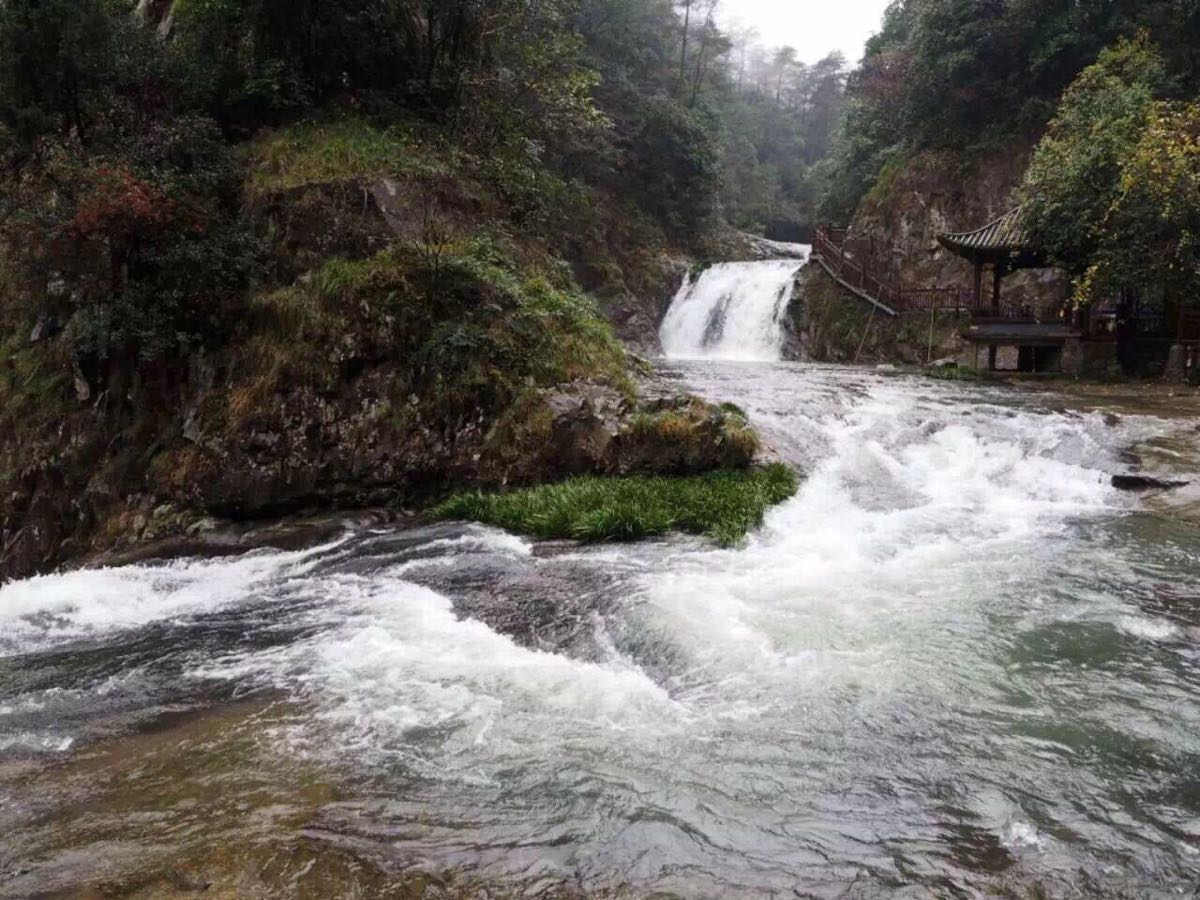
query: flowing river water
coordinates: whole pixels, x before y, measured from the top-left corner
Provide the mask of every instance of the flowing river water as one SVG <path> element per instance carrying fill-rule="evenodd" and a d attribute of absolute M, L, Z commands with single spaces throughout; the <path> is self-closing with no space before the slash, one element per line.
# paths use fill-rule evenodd
<path fill-rule="evenodd" d="M 315 549 L 63 573 L 0 587 L 0 896 L 191 896 L 268 897 L 648 896 L 667 897 L 1176 895 L 1195 890 L 1200 869 L 1200 532 L 1186 503 L 1118 493 L 1109 480 L 1139 462 L 1160 472 L 1196 472 L 1196 420 L 1010 387 L 948 383 L 858 368 L 706 359 L 663 362 L 664 373 L 703 395 L 741 404 L 778 454 L 806 473 L 799 494 L 770 513 L 764 528 L 735 550 L 684 537 L 619 546 L 535 542 L 477 526 L 363 529 Z"/>

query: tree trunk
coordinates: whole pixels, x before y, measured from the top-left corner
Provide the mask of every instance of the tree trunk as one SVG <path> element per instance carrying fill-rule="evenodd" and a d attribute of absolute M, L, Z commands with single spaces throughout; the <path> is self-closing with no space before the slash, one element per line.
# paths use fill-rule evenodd
<path fill-rule="evenodd" d="M 686 81 L 686 63 L 689 40 L 690 22 L 690 16 L 693 0 L 684 0 L 685 15 L 682 38 L 682 44 L 679 76 L 681 81 Z"/>
<path fill-rule="evenodd" d="M 711 22 L 707 23 L 703 32 L 694 75 L 689 105 L 692 107 L 696 105 L 706 68 L 706 53 Z"/>

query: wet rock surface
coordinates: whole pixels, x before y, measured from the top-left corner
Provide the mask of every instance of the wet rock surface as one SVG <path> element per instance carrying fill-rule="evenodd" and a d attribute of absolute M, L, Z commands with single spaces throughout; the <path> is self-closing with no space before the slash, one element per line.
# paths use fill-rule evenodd
<path fill-rule="evenodd" d="M 411 517 L 411 513 L 380 509 L 364 509 L 350 512 L 333 512 L 322 515 L 288 518 L 272 521 L 242 523 L 210 517 L 201 518 L 191 522 L 183 534 L 157 539 L 149 537 L 131 547 L 103 552 L 87 560 L 90 566 L 123 566 L 152 560 L 194 557 L 215 557 L 235 555 L 258 549 L 300 550 L 333 540 L 348 532 L 393 524 Z"/>

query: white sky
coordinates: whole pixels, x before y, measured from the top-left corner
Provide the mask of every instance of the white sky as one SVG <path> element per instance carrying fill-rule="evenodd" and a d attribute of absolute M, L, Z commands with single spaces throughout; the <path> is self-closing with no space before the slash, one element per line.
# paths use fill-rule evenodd
<path fill-rule="evenodd" d="M 853 67 L 861 59 L 864 42 L 873 34 L 878 31 L 888 0 L 749 0 L 721 0 L 720 22 L 727 28 L 736 24 L 743 24 L 757 28 L 761 35 L 761 44 L 772 47 L 790 45 L 797 49 L 799 58 L 806 63 L 812 63 L 839 48 Z"/>

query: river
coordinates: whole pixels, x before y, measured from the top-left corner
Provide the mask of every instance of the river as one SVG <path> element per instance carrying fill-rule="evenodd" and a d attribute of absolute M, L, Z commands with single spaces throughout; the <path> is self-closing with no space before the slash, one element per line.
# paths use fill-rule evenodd
<path fill-rule="evenodd" d="M 1196 422 L 1036 391 L 804 363 L 674 360 L 663 371 L 705 396 L 739 402 L 777 453 L 806 473 L 799 495 L 771 512 L 763 529 L 734 550 L 683 537 L 623 546 L 538 543 L 477 526 L 363 529 L 315 549 L 61 573 L 0 588 L 0 896 L 185 896 L 210 884 L 206 896 L 666 896 L 695 897 L 1048 895 L 1147 896 L 1193 890 L 1200 875 L 1200 528 L 1167 505 L 1112 489 L 1110 476 L 1151 460 L 1160 471 L 1196 472 Z"/>

